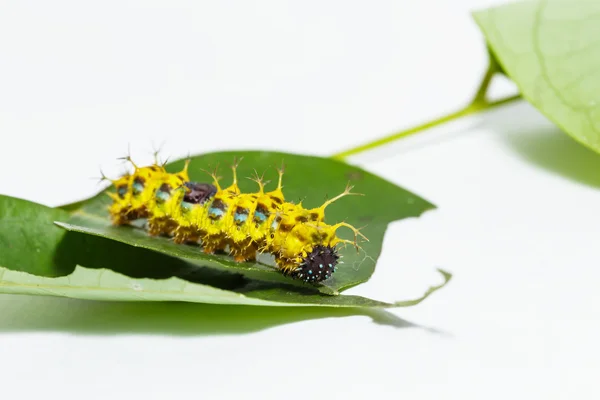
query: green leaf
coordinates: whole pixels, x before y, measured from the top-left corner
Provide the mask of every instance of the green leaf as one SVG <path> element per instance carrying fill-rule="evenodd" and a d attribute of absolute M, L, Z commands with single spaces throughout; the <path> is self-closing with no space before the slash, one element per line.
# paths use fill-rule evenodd
<path fill-rule="evenodd" d="M 440 285 L 431 287 L 423 296 L 417 299 L 391 303 L 387 303 L 358 296 L 344 295 L 334 296 L 290 290 L 279 287 L 253 283 L 226 290 L 211 286 L 187 281 L 180 278 L 170 278 L 162 280 L 143 278 L 134 279 L 107 269 L 94 270 L 78 266 L 71 275 L 65 277 L 47 278 L 10 270 L 0 267 L 0 293 L 43 295 L 95 300 L 126 301 L 181 301 L 214 304 L 227 304 L 273 306 L 313 306 L 336 307 L 372 307 L 381 308 L 404 307 L 416 305 L 447 283 L 452 276 L 440 269 L 445 281 Z"/>
<path fill-rule="evenodd" d="M 346 196 L 328 207 L 326 213 L 326 223 L 345 221 L 357 227 L 364 227 L 361 231 L 369 238 L 369 242 L 361 243 L 362 250 L 358 252 L 350 246 L 340 251 L 345 263 L 340 265 L 333 277 L 318 287 L 322 293 L 334 294 L 368 280 L 374 272 L 376 261 L 379 256 L 384 235 L 389 223 L 404 218 L 418 216 L 434 206 L 421 198 L 385 180 L 359 168 L 333 159 L 274 152 L 219 152 L 193 157 L 189 169 L 190 180 L 207 182 L 210 178 L 205 171 L 216 165 L 229 165 L 235 157 L 244 157 L 237 174 L 241 177 L 250 177 L 255 169 L 270 181 L 277 182 L 276 167 L 285 162 L 284 193 L 288 201 L 303 201 L 304 207 L 317 207 L 326 200 L 342 192 L 349 180 L 363 196 Z M 176 244 L 167 238 L 149 237 L 142 229 L 111 226 L 107 210 L 110 200 L 108 196 L 100 194 L 88 200 L 62 207 L 70 212 L 71 218 L 60 220 L 59 225 L 69 230 L 94 235 L 145 248 L 183 259 L 190 262 L 224 271 L 232 271 L 253 279 L 280 282 L 313 290 L 314 286 L 285 277 L 275 270 L 268 258 L 262 263 L 236 263 L 230 257 L 205 255 L 198 247 Z M 256 184 L 247 179 L 243 179 L 239 186 L 244 193 L 256 191 Z M 168 165 L 167 169 L 173 172 L 182 170 L 184 159 Z M 221 172 L 226 182 L 231 179 L 231 172 L 222 168 Z M 348 240 L 353 238 L 352 232 L 340 231 L 340 235 Z"/>
<path fill-rule="evenodd" d="M 0 266 L 8 266 L 15 271 L 24 271 L 32 274 L 50 277 L 66 275 L 72 272 L 75 262 L 68 252 L 57 251 L 65 236 L 65 232 L 52 224 L 52 221 L 68 218 L 69 214 L 59 209 L 53 209 L 23 200 L 0 195 Z"/>
<path fill-rule="evenodd" d="M 600 153 L 600 43 L 600 2 L 585 0 L 540 0 L 508 4 L 474 13 L 474 17 L 486 37 L 488 44 L 505 73 L 517 84 L 524 98 L 540 110 L 543 114 L 576 140 Z"/>
<path fill-rule="evenodd" d="M 157 301 L 184 301 L 223 304 L 238 304 L 274 306 L 385 307 L 399 307 L 415 305 L 446 284 L 452 276 L 440 269 L 445 281 L 440 285 L 430 288 L 421 298 L 397 303 L 387 303 L 356 296 L 329 296 L 316 291 L 283 284 L 248 279 L 241 274 L 221 271 L 196 265 L 179 258 L 169 256 L 93 235 L 85 235 L 61 229 L 52 222 L 56 219 L 66 219 L 70 214 L 63 210 L 50 208 L 31 202 L 0 195 L 0 293 L 47 295 L 102 300 Z"/>

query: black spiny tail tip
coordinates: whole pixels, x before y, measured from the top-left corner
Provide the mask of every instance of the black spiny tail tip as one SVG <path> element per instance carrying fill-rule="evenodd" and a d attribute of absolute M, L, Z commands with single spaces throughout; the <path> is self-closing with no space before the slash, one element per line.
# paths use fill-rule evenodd
<path fill-rule="evenodd" d="M 313 249 L 303 260 L 302 262 L 291 274 L 293 278 L 302 280 L 309 283 L 316 283 L 321 282 L 331 277 L 333 273 L 337 270 L 337 267 L 339 256 L 335 247 L 333 247 L 322 245 L 316 245 Z"/>

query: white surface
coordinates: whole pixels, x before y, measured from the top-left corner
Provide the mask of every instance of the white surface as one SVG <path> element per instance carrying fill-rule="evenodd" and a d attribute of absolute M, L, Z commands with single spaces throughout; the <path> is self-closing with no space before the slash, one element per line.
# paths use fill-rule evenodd
<path fill-rule="evenodd" d="M 257 309 L 178 304 L 155 305 L 115 304 L 26 296 L 0 296 L 0 376 L 3 398 L 121 399 L 228 398 L 378 398 L 544 399 L 597 398 L 600 394 L 594 381 L 600 371 L 597 245 L 600 196 L 600 158 L 567 138 L 529 105 L 521 103 L 457 122 L 350 160 L 434 202 L 439 208 L 419 218 L 393 224 L 386 235 L 383 253 L 373 280 L 348 292 L 388 301 L 415 296 L 439 279 L 433 268 L 440 266 L 456 274 L 450 285 L 417 307 L 390 311 L 401 319 L 395 325 L 416 325 L 438 330 L 376 323 L 368 316 L 350 316 L 341 311 Z M 482 39 L 467 12 L 496 2 L 489 1 L 412 1 L 367 2 L 147 2 L 11 2 L 0 11 L 0 192 L 54 205 L 95 194 L 99 164 L 108 174 L 119 171 L 114 158 L 125 153 L 129 142 L 134 155 L 149 160 L 153 141 L 173 156 L 229 148 L 263 148 L 327 155 L 432 118 L 461 106 L 472 94 L 487 64 Z M 390 316 L 372 314 L 377 322 Z M 507 83 L 498 91 L 511 92 Z"/>

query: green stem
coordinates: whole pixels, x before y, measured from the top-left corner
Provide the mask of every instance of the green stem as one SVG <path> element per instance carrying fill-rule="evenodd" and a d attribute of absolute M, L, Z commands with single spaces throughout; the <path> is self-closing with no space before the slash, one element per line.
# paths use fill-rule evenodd
<path fill-rule="evenodd" d="M 429 129 L 443 124 L 459 118 L 495 108 L 508 103 L 521 99 L 520 93 L 515 95 L 491 102 L 487 101 L 486 98 L 490 83 L 495 73 L 499 71 L 498 65 L 494 58 L 490 58 L 490 64 L 472 101 L 466 106 L 459 110 L 431 121 L 390 135 L 382 138 L 342 152 L 332 155 L 331 158 L 342 160 L 350 156 L 376 148 Z"/>
<path fill-rule="evenodd" d="M 486 98 L 492 78 L 500 69 L 500 68 L 495 58 L 490 54 L 489 57 L 489 65 L 484 76 L 476 93 L 470 105 L 477 103 L 488 103 Z"/>

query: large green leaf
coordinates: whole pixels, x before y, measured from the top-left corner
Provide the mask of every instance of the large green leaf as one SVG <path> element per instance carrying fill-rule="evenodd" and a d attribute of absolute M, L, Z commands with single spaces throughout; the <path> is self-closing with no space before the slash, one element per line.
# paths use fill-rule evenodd
<path fill-rule="evenodd" d="M 246 282 L 223 279 L 223 283 L 227 283 L 228 289 L 197 283 L 174 277 L 165 279 L 133 278 L 105 269 L 90 269 L 77 266 L 73 273 L 64 277 L 48 278 L 10 270 L 0 267 L 0 293 L 46 295 L 84 299 L 118 301 L 181 301 L 214 304 L 226 304 L 276 306 L 313 306 L 336 307 L 369 307 L 384 308 L 413 306 L 421 302 L 431 294 L 445 285 L 451 277 L 448 273 L 440 270 L 445 280 L 441 285 L 430 287 L 425 294 L 418 299 L 388 303 L 359 296 L 344 295 L 332 296 L 309 292 L 251 281 Z"/>
<path fill-rule="evenodd" d="M 363 227 L 362 232 L 369 238 L 369 242 L 361 243 L 362 250 L 358 252 L 349 246 L 340 252 L 345 263 L 340 265 L 334 276 L 318 288 L 324 293 L 333 294 L 366 281 L 374 272 L 376 261 L 379 256 L 385 231 L 390 222 L 404 218 L 417 216 L 434 206 L 421 198 L 385 180 L 359 168 L 332 159 L 273 152 L 221 152 L 192 157 L 189 173 L 192 180 L 203 181 L 210 179 L 205 171 L 216 165 L 227 166 L 237 157 L 244 157 L 237 174 L 241 177 L 251 176 L 254 170 L 265 173 L 266 178 L 275 181 L 277 177 L 275 168 L 285 161 L 284 191 L 287 200 L 296 201 L 302 200 L 305 207 L 316 207 L 325 200 L 343 191 L 349 180 L 363 196 L 348 196 L 331 205 L 326 212 L 326 223 L 345 221 L 358 227 Z M 230 257 L 206 255 L 197 247 L 176 244 L 167 238 L 148 237 L 143 230 L 134 228 L 114 227 L 110 225 L 107 209 L 110 200 L 108 196 L 101 194 L 88 200 L 63 207 L 71 213 L 70 219 L 61 221 L 60 226 L 72 231 L 100 236 L 184 259 L 191 262 L 220 270 L 237 272 L 253 279 L 283 282 L 292 285 L 313 289 L 312 285 L 292 280 L 275 271 L 273 266 L 263 263 L 236 263 Z M 240 184 L 242 191 L 256 191 L 255 183 L 244 178 Z M 183 166 L 184 160 L 167 165 L 169 171 L 179 171 Z M 231 173 L 228 169 L 220 168 L 226 182 L 231 180 Z M 340 231 L 341 236 L 352 239 L 352 233 Z"/>
<path fill-rule="evenodd" d="M 600 153 L 600 41 L 600 2 L 587 0 L 539 0 L 508 4 L 474 13 L 475 19 L 482 30 L 494 55 L 507 75 L 516 83 L 524 97 L 550 119 L 576 140 Z"/>
<path fill-rule="evenodd" d="M 421 298 L 397 303 L 387 303 L 356 296 L 321 294 L 317 288 L 287 279 L 266 266 L 241 266 L 217 257 L 211 259 L 196 257 L 197 249 L 185 246 L 178 246 L 183 253 L 172 255 L 138 247 L 136 240 L 142 242 L 149 239 L 142 231 L 131 228 L 116 228 L 105 226 L 100 214 L 87 214 L 95 209 L 102 210 L 105 196 L 99 196 L 71 208 L 70 212 L 60 209 L 54 209 L 23 200 L 0 195 L 0 293 L 38 294 L 91 299 L 145 301 L 184 301 L 225 304 L 241 304 L 275 306 L 298 306 L 302 305 L 340 307 L 398 307 L 415 305 L 446 284 L 451 276 L 442 270 L 444 281 L 441 285 L 432 287 Z M 88 222 L 92 229 L 104 229 L 117 235 L 124 231 L 134 235 L 125 240 L 111 240 L 96 233 L 89 235 L 62 229 L 54 221 Z M 137 245 L 121 243 L 130 240 Z"/>

